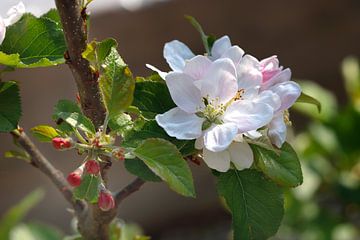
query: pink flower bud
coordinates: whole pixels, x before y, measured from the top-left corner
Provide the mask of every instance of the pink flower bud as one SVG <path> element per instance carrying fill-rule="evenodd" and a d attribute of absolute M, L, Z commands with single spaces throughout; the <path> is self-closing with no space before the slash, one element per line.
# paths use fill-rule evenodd
<path fill-rule="evenodd" d="M 75 170 L 76 171 L 70 173 L 67 178 L 68 183 L 72 186 L 75 187 L 79 186 L 81 183 L 82 173 L 81 169 L 79 169 Z"/>
<path fill-rule="evenodd" d="M 102 190 L 100 193 L 98 201 L 98 204 L 99 208 L 103 211 L 108 211 L 114 208 L 115 206 L 115 202 L 113 197 L 111 193 L 112 192 L 110 192 L 106 190 Z"/>
<path fill-rule="evenodd" d="M 282 67 L 279 66 L 279 61 L 277 58 L 277 56 L 274 56 L 264 59 L 260 62 L 262 75 L 263 75 L 263 81 L 264 83 L 271 79 L 273 77 L 278 74 L 282 71 Z"/>
<path fill-rule="evenodd" d="M 70 148 L 72 145 L 71 141 L 69 139 L 59 138 L 61 137 L 56 137 L 52 139 L 52 143 L 55 149 L 59 150 L 64 149 Z"/>
<path fill-rule="evenodd" d="M 98 175 L 100 171 L 100 167 L 99 163 L 95 160 L 88 160 L 85 164 L 85 168 L 86 170 L 89 174 Z"/>

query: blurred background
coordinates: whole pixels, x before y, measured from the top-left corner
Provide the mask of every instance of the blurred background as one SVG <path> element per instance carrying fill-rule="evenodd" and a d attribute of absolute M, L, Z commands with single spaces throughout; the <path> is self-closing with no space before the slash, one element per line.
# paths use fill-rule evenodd
<path fill-rule="evenodd" d="M 91 38 L 102 39 L 112 36 L 118 40 L 120 53 L 135 75 L 147 75 L 151 73 L 144 65 L 150 63 L 164 70 L 168 68 L 162 56 L 163 44 L 176 38 L 183 41 L 196 53 L 204 53 L 199 35 L 184 18 L 184 13 L 198 18 L 205 31 L 219 37 L 229 34 L 233 43 L 239 45 L 248 53 L 256 56 L 260 59 L 277 54 L 282 65 L 291 68 L 294 79 L 309 80 L 313 82 L 302 81 L 304 91 L 318 98 L 323 103 L 323 111 L 318 115 L 313 107 L 300 105 L 291 113 L 295 128 L 290 140 L 300 155 L 304 173 L 304 185 L 287 193 L 286 214 L 283 225 L 275 239 L 334 240 L 360 240 L 360 165 L 359 161 L 360 151 L 360 76 L 357 60 L 360 56 L 360 0 L 246 1 L 238 0 L 95 0 L 91 5 Z M 140 190 L 122 203 L 119 217 L 142 226 L 147 234 L 158 240 L 226 239 L 230 228 L 230 217 L 222 207 L 217 197 L 213 178 L 207 167 L 193 165 L 193 171 L 198 196 L 197 200 L 184 198 L 175 194 L 163 184 L 148 183 Z M 3 152 L 13 148 L 11 136 L 2 134 L 0 138 L 0 215 L 34 189 L 41 186 L 45 191 L 45 197 L 27 216 L 26 220 L 42 222 L 55 226 L 65 233 L 70 233 L 71 212 L 64 211 L 68 206 L 62 197 L 43 174 L 20 160 L 3 158 Z M 6 76 L 6 80 L 16 80 L 20 82 L 23 107 L 21 126 L 27 129 L 40 124 L 52 124 L 51 116 L 55 103 L 60 99 L 75 99 L 76 88 L 67 65 L 45 69 L 19 70 Z M 78 155 L 56 151 L 46 144 L 38 143 L 39 147 L 55 166 L 67 173 L 73 170 L 80 160 Z M 125 185 L 134 178 L 126 172 L 121 163 L 116 163 L 111 172 L 111 188 L 115 190 Z M 24 2 L 28 10 L 39 15 L 55 5 L 51 0 L 29 0 Z M 7 9 L 18 1 L 0 0 L 0 15 L 5 16 Z"/>

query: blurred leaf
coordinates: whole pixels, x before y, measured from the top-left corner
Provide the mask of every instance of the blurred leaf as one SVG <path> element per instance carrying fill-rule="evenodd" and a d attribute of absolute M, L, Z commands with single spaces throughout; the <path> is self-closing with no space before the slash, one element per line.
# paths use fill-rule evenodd
<path fill-rule="evenodd" d="M 80 234 L 76 234 L 78 235 L 68 236 L 64 237 L 63 240 L 83 240 L 83 239 Z"/>
<path fill-rule="evenodd" d="M 204 47 L 206 51 L 206 53 L 211 54 L 211 49 L 214 42 L 214 37 L 206 35 L 203 30 L 202 26 L 200 24 L 194 17 L 187 15 L 185 17 L 193 26 L 200 34 Z"/>
<path fill-rule="evenodd" d="M 162 138 L 167 140 L 174 144 L 179 150 L 183 156 L 187 156 L 192 155 L 196 151 L 194 147 L 194 141 L 184 140 L 179 140 L 175 138 L 168 136 L 164 130 L 157 124 L 155 120 L 151 120 L 146 122 L 140 130 L 134 130 L 127 133 L 124 138 L 122 145 L 126 147 L 130 147 L 135 148 L 139 145 L 145 140 L 149 138 Z"/>
<path fill-rule="evenodd" d="M 141 236 L 143 235 L 143 231 L 142 230 L 139 226 L 135 224 L 123 223 L 119 221 L 114 221 L 110 226 L 110 231 L 111 237 L 110 235 L 110 240 L 150 240 L 150 238 L 145 236 Z"/>
<path fill-rule="evenodd" d="M 28 162 L 32 161 L 31 160 L 31 157 L 29 155 L 26 151 L 22 150 L 18 149 L 20 150 L 13 150 L 7 151 L 4 153 L 4 157 L 7 158 L 15 158 L 27 161 Z"/>
<path fill-rule="evenodd" d="M 34 206 L 40 202 L 44 195 L 43 191 L 39 189 L 33 191 L 17 204 L 7 211 L 2 217 L 0 221 L 0 239 L 10 239 L 10 233 L 11 231 L 24 217 Z"/>
<path fill-rule="evenodd" d="M 283 204 L 284 206 L 282 189 L 278 187 L 275 183 L 268 181 L 261 173 L 254 170 L 245 170 L 241 171 L 231 170 L 225 173 L 220 173 L 217 186 L 219 194 L 224 197 L 228 206 L 232 213 L 233 221 L 234 240 L 262 240 L 274 235 L 277 231 L 280 225 L 284 212 Z"/>
<path fill-rule="evenodd" d="M 311 96 L 315 96 L 321 104 L 321 113 L 316 109 L 311 106 L 304 104 L 295 104 L 293 108 L 315 119 L 318 119 L 324 121 L 328 121 L 337 114 L 337 110 L 338 108 L 336 99 L 333 93 L 325 89 L 319 85 L 313 82 L 307 81 L 297 81 L 301 87 L 303 92 L 305 92 Z"/>
<path fill-rule="evenodd" d="M 360 111 L 360 67 L 358 59 L 357 59 L 353 57 L 349 57 L 345 58 L 342 64 L 342 72 L 344 77 L 346 90 L 357 110 Z"/>
<path fill-rule="evenodd" d="M 175 145 L 165 140 L 161 139 L 152 138 L 146 140 L 133 151 L 134 155 L 144 161 L 145 164 L 157 175 L 164 181 L 168 184 L 171 189 L 177 192 L 182 195 L 191 197 L 195 197 L 195 192 L 194 188 L 192 175 L 189 167 L 178 150 Z"/>
<path fill-rule="evenodd" d="M 9 132 L 17 128 L 18 122 L 21 116 L 21 101 L 19 93 L 19 88 L 16 82 L 12 81 L 7 82 L 0 82 L 0 132 Z"/>
<path fill-rule="evenodd" d="M 60 135 L 59 134 L 53 127 L 45 125 L 41 125 L 34 127 L 30 130 L 33 134 L 39 141 L 44 142 L 51 142 L 53 138 L 54 138 Z"/>
<path fill-rule="evenodd" d="M 96 203 L 98 199 L 99 191 L 98 193 L 98 188 L 101 182 L 101 180 L 98 176 L 87 174 L 82 178 L 81 184 L 80 186 L 75 188 L 74 193 L 74 197 L 78 199 L 84 199 L 92 203 Z"/>
<path fill-rule="evenodd" d="M 321 103 L 316 99 L 308 95 L 303 92 L 301 92 L 301 94 L 299 98 L 298 98 L 296 102 L 299 103 L 306 103 L 315 105 L 317 107 L 319 114 L 321 111 Z"/>
<path fill-rule="evenodd" d="M 134 98 L 133 105 L 137 107 L 146 118 L 150 119 L 154 119 L 157 114 L 161 114 L 175 107 L 176 107 L 171 97 L 168 89 L 164 81 L 154 81 L 144 80 L 140 82 L 136 82 L 136 86 L 134 94 Z"/>
<path fill-rule="evenodd" d="M 137 158 L 133 159 L 126 159 L 125 162 L 125 168 L 132 174 L 139 177 L 141 179 L 145 181 L 156 182 L 160 182 L 162 181 L 161 178 L 154 174 L 145 163 L 141 160 Z"/>
<path fill-rule="evenodd" d="M 272 151 L 268 150 L 256 145 L 251 145 L 254 155 L 256 162 L 256 166 L 263 171 L 265 175 L 278 184 L 285 187 L 295 187 L 299 185 L 303 182 L 301 167 L 299 160 L 296 153 L 293 149 L 288 143 L 284 143 L 282 147 L 279 155 Z"/>
<path fill-rule="evenodd" d="M 62 237 L 58 230 L 55 229 L 51 227 L 41 224 L 21 224 L 17 226 L 11 231 L 11 232 L 9 240 L 60 240 L 63 238 Z"/>
<path fill-rule="evenodd" d="M 64 63 L 63 55 L 66 50 L 66 46 L 63 31 L 58 23 L 49 17 L 54 17 L 53 13 L 49 13 L 45 18 L 42 17 L 38 18 L 27 12 L 19 21 L 7 28 L 6 32 L 6 36 L 0 48 L 0 64 L 6 65 L 19 68 L 46 67 Z"/>

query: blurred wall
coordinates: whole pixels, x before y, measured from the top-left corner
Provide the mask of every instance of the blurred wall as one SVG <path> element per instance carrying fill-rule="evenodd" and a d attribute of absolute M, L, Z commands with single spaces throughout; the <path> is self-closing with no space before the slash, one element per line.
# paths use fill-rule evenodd
<path fill-rule="evenodd" d="M 202 43 L 197 33 L 183 18 L 184 14 L 193 15 L 201 22 L 206 32 L 219 36 L 228 34 L 234 43 L 238 44 L 247 52 L 261 59 L 275 54 L 280 58 L 281 64 L 292 69 L 294 77 L 298 79 L 311 79 L 332 90 L 344 101 L 343 85 L 338 83 L 341 79 L 339 64 L 346 55 L 353 54 L 360 57 L 360 0 L 303 0 L 293 1 L 279 0 L 275 1 L 211 0 L 174 0 L 166 3 L 158 4 L 135 12 L 117 11 L 95 16 L 91 20 L 91 36 L 100 40 L 107 37 L 114 37 L 118 40 L 120 53 L 136 75 L 151 74 L 145 67 L 145 63 L 150 63 L 164 70 L 168 69 L 162 57 L 162 48 L 165 42 L 175 39 L 183 40 L 197 53 L 203 53 Z M 146 184 L 143 189 L 124 202 L 120 210 L 120 217 L 139 222 L 149 231 L 155 233 L 166 226 L 200 222 L 201 216 L 208 216 L 206 221 L 215 221 L 224 215 L 219 207 L 213 180 L 207 168 L 193 166 L 198 195 L 198 200 L 183 198 L 173 193 L 163 184 Z M 23 103 L 23 116 L 21 124 L 26 130 L 38 124 L 52 124 L 51 115 L 54 104 L 60 99 L 74 99 L 76 91 L 72 76 L 65 65 L 46 69 L 21 70 L 7 75 L 6 79 L 10 80 L 15 79 L 20 81 Z M 0 214 L 35 187 L 45 188 L 47 192 L 46 197 L 42 204 L 32 211 L 29 218 L 36 219 L 59 226 L 68 231 L 71 214 L 63 210 L 68 206 L 47 178 L 40 172 L 19 160 L 13 159 L 4 159 L 0 157 Z M 74 169 L 81 159 L 70 153 L 55 152 L 48 144 L 37 144 L 55 165 L 67 173 Z M 122 164 L 116 163 L 111 172 L 112 189 L 116 189 L 130 181 L 132 177 L 124 171 Z M 2 134 L 0 138 L 0 152 L 13 148 L 10 136 Z M 191 214 L 191 218 L 183 217 Z"/>

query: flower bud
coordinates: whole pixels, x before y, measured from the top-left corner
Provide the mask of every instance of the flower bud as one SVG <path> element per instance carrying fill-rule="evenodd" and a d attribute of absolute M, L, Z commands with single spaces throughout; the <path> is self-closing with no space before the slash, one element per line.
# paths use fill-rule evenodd
<path fill-rule="evenodd" d="M 271 79 L 273 77 L 278 74 L 282 71 L 282 67 L 280 66 L 279 65 L 279 61 L 276 56 L 274 56 L 264 59 L 260 62 L 262 75 L 263 75 L 263 81 L 264 83 Z"/>
<path fill-rule="evenodd" d="M 82 173 L 83 173 L 81 169 L 79 169 L 75 170 L 76 171 L 70 173 L 67 178 L 68 183 L 72 186 L 75 187 L 79 186 L 81 183 Z"/>
<path fill-rule="evenodd" d="M 125 159 L 125 149 L 121 148 L 120 148 L 113 150 L 112 154 L 114 158 L 119 159 L 117 160 L 124 161 Z"/>
<path fill-rule="evenodd" d="M 52 139 L 52 143 L 55 149 L 59 150 L 63 149 L 67 149 L 71 147 L 72 147 L 72 145 L 71 140 L 63 138 L 57 137 L 56 137 Z"/>
<path fill-rule="evenodd" d="M 85 164 L 85 168 L 86 170 L 89 174 L 98 175 L 100 171 L 100 167 L 99 163 L 95 160 L 88 160 Z"/>
<path fill-rule="evenodd" d="M 102 190 L 100 193 L 98 201 L 98 204 L 99 208 L 103 211 L 108 211 L 114 208 L 115 206 L 115 202 L 113 197 L 111 193 L 112 192 L 110 192 L 106 190 Z"/>

